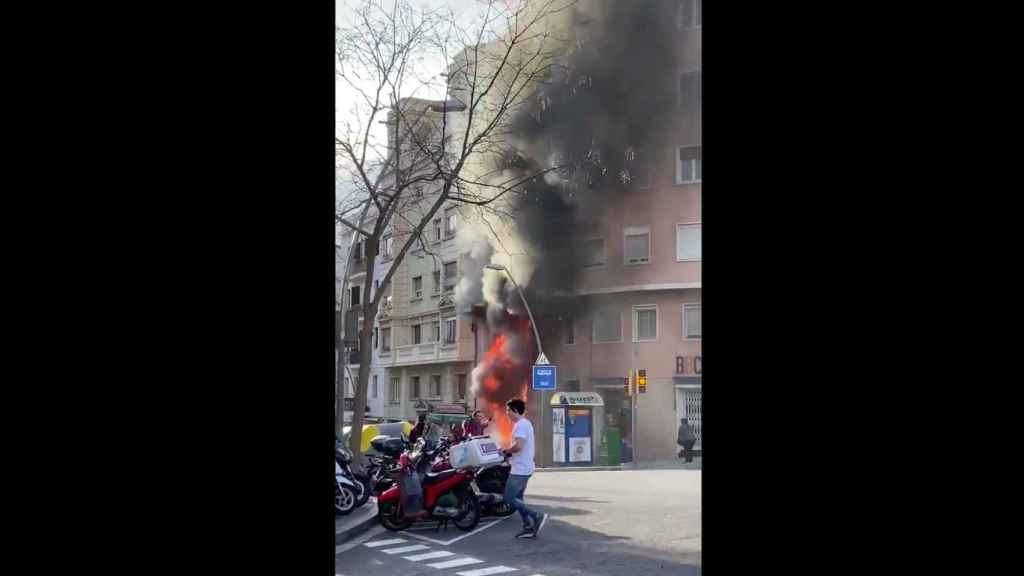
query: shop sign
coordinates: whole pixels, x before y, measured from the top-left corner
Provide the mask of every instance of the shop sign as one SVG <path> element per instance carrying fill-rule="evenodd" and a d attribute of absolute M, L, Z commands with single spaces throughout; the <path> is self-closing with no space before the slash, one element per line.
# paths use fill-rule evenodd
<path fill-rule="evenodd" d="M 702 356 L 676 356 L 676 369 L 675 373 L 678 375 L 702 375 Z"/>
<path fill-rule="evenodd" d="M 466 409 L 464 405 L 456 403 L 439 403 L 435 405 L 434 404 L 432 412 L 444 414 L 460 414 L 464 415 L 466 413 Z"/>
<path fill-rule="evenodd" d="M 599 394 L 594 392 L 558 392 L 552 398 L 550 402 L 553 405 L 588 406 L 604 406 L 604 402 Z"/>

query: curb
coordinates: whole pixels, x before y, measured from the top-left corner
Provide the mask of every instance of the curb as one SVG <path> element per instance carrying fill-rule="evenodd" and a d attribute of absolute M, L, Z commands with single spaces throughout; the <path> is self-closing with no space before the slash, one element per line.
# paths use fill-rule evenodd
<path fill-rule="evenodd" d="M 365 532 L 378 523 L 377 514 L 371 514 L 364 519 L 351 526 L 341 530 L 336 529 L 335 536 L 335 546 L 338 546 L 359 535 Z M 366 504 L 358 509 L 353 511 L 352 515 L 361 512 L 365 513 L 365 509 L 376 509 L 376 498 L 371 498 Z"/>
<path fill-rule="evenodd" d="M 631 469 L 632 468 L 622 465 L 617 466 L 603 466 L 587 467 L 573 466 L 561 467 L 539 468 L 535 468 L 535 472 L 572 472 L 595 471 L 618 471 Z"/>

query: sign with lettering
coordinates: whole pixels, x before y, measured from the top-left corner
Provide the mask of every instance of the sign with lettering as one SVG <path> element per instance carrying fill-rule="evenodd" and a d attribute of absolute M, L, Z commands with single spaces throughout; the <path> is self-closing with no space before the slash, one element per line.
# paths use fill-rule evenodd
<path fill-rule="evenodd" d="M 604 406 L 603 400 L 599 394 L 595 392 L 559 392 L 552 396 L 550 403 L 552 405 L 585 406 Z"/>
<path fill-rule="evenodd" d="M 434 404 L 432 412 L 436 413 L 451 414 L 466 414 L 466 409 L 464 405 L 456 403 L 439 403 L 435 405 Z"/>
<path fill-rule="evenodd" d="M 676 369 L 675 373 L 678 375 L 702 375 L 702 356 L 676 356 Z"/>
<path fill-rule="evenodd" d="M 533 365 L 533 371 L 532 388 L 535 390 L 556 390 L 556 366 L 548 364 Z"/>

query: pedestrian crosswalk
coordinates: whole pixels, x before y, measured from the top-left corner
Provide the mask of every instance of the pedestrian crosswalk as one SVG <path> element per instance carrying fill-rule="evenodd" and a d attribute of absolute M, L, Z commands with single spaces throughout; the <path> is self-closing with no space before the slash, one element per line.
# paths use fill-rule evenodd
<path fill-rule="evenodd" d="M 429 550 L 429 547 L 424 545 L 417 544 L 415 545 L 405 546 L 401 546 L 396 548 L 382 549 L 381 551 L 387 554 L 392 555 L 424 550 Z"/>
<path fill-rule="evenodd" d="M 516 572 L 525 572 L 518 568 L 501 565 L 489 566 L 478 566 L 487 563 L 484 560 L 443 550 L 433 550 L 428 546 L 420 544 L 410 544 L 404 538 L 391 538 L 366 542 L 362 546 L 390 555 L 402 555 L 402 559 L 413 562 L 426 562 L 426 566 L 440 570 L 465 568 L 461 571 L 454 572 L 455 576 L 493 576 Z M 545 576 L 542 574 L 533 574 L 530 576 Z M 411 555 L 403 555 L 411 552 L 418 552 Z"/>
<path fill-rule="evenodd" d="M 479 560 L 471 557 L 464 557 L 457 559 L 430 564 L 428 566 L 441 569 L 457 567 L 474 564 L 479 564 L 484 562 L 483 560 Z"/>
<path fill-rule="evenodd" d="M 416 562 L 420 561 L 454 556 L 455 552 L 443 551 L 435 551 L 432 552 L 410 556 L 403 556 L 404 559 Z"/>
<path fill-rule="evenodd" d="M 510 572 L 516 571 L 518 569 L 504 566 L 493 566 L 495 567 L 490 567 L 467 571 L 457 572 L 457 576 L 488 576 Z"/>

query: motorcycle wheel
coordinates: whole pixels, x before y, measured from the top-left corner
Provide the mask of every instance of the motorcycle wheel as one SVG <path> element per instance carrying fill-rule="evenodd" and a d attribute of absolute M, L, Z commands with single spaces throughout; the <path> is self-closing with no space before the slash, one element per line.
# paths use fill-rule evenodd
<path fill-rule="evenodd" d="M 467 491 L 462 494 L 461 509 L 461 513 L 459 517 L 452 519 L 452 523 L 459 529 L 463 531 L 470 531 L 476 528 L 479 523 L 481 515 L 480 505 L 476 495 L 471 492 Z"/>
<path fill-rule="evenodd" d="M 356 483 L 362 492 L 357 496 L 357 500 L 355 506 L 360 507 L 365 504 L 373 493 L 373 489 L 370 480 L 365 477 L 356 477 Z"/>
<path fill-rule="evenodd" d="M 404 517 L 400 508 L 395 502 L 388 502 L 378 504 L 378 518 L 382 526 L 391 531 L 403 531 L 413 524 L 413 520 Z"/>
<path fill-rule="evenodd" d="M 336 516 L 344 516 L 349 514 L 355 508 L 356 496 L 348 486 L 340 485 L 335 485 L 335 496 L 334 507 Z"/>

